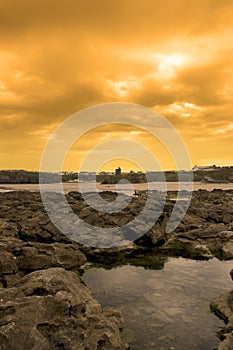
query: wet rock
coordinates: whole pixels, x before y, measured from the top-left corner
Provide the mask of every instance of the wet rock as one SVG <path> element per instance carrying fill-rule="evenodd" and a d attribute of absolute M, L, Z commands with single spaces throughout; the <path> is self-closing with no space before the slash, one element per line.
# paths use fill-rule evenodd
<path fill-rule="evenodd" d="M 0 220 L 0 239 L 5 239 L 7 237 L 18 237 L 18 225 L 16 223 L 12 222 L 9 220 L 2 218 Z M 11 208 L 9 207 L 8 207 L 9 209 Z"/>
<path fill-rule="evenodd" d="M 166 252 L 171 255 L 176 256 L 181 256 L 185 258 L 202 259 L 209 259 L 213 257 L 213 256 L 207 245 L 205 243 L 201 243 L 198 241 L 194 241 L 187 239 L 179 237 L 172 237 L 167 241 L 165 245 L 161 248 L 164 253 Z"/>
<path fill-rule="evenodd" d="M 43 207 L 39 193 L 22 192 L 0 193 L 0 288 L 0 336 L 0 349 L 11 349 L 83 349 L 88 350 L 113 349 L 127 349 L 121 334 L 122 322 L 119 314 L 111 309 L 102 309 L 79 279 L 78 273 L 86 261 L 86 255 L 89 261 L 109 266 L 130 263 L 148 268 L 162 268 L 168 255 L 207 259 L 214 256 L 224 259 L 233 259 L 233 193 L 229 191 L 200 191 L 194 192 L 190 207 L 186 215 L 176 230 L 167 235 L 166 226 L 174 207 L 174 201 L 168 199 L 162 214 L 158 217 L 159 208 L 158 203 L 150 206 L 144 217 L 146 221 L 152 223 L 150 230 L 140 237 L 136 236 L 135 243 L 130 242 L 133 236 L 130 231 L 118 236 L 118 248 L 101 249 L 83 246 L 75 242 L 75 232 L 68 237 L 62 234 L 51 222 Z M 146 200 L 146 192 L 134 197 L 127 207 L 114 214 L 99 212 L 89 207 L 79 192 L 73 192 L 67 195 L 67 199 L 75 213 L 93 226 L 93 238 L 97 227 L 115 227 L 124 225 L 137 218 L 144 208 Z M 226 350 L 232 343 L 232 293 L 213 304 L 213 309 L 224 317 L 228 323 L 224 332 L 224 341 L 221 345 Z M 54 194 L 54 203 L 58 218 L 65 213 L 65 209 L 60 207 L 60 194 Z M 106 201 L 110 202 L 119 197 L 111 192 L 101 194 Z M 144 229 L 144 221 L 137 219 L 135 228 L 140 232 Z M 86 230 L 78 232 L 78 237 L 86 238 Z M 158 255 L 163 253 L 163 259 Z M 179 217 L 179 212 L 175 218 Z"/>
<path fill-rule="evenodd" d="M 233 348 L 233 291 L 230 291 L 232 292 L 222 294 L 211 302 L 210 307 L 211 309 L 216 315 L 217 316 L 225 321 L 226 325 L 222 331 L 221 333 L 221 337 L 222 343 L 219 345 L 218 350 L 232 350 Z M 230 274 L 233 279 L 233 269 L 230 273 Z"/>
<path fill-rule="evenodd" d="M 224 260 L 228 260 L 233 259 L 233 240 L 230 241 L 222 244 L 221 251 L 221 256 Z"/>
<path fill-rule="evenodd" d="M 17 267 L 16 259 L 12 253 L 6 251 L 3 246 L 0 246 L 0 286 L 5 287 L 6 287 L 9 282 L 14 283 L 17 279 L 18 265 Z"/>
<path fill-rule="evenodd" d="M 23 192 L 1 193 L 0 228 L 0 349 L 7 350 L 40 349 L 44 350 L 55 349 L 88 349 L 92 350 L 106 349 L 119 350 L 129 348 L 121 334 L 122 324 L 121 315 L 116 310 L 109 308 L 103 310 L 79 278 L 79 274 L 83 269 L 83 265 L 86 261 L 86 257 L 80 250 L 80 245 L 62 234 L 50 221 L 44 209 L 38 193 Z M 87 206 L 83 201 L 74 197 L 70 199 L 73 201 L 76 211 L 79 212 Z M 60 195 L 53 195 L 58 207 L 57 215 L 61 215 L 59 208 Z"/>
<path fill-rule="evenodd" d="M 151 246 L 159 247 L 164 245 L 166 241 L 166 234 L 162 231 L 160 227 L 153 226 L 146 234 L 145 234 L 136 240 L 135 241 L 136 244 L 147 247 L 153 247 Z"/>
<path fill-rule="evenodd" d="M 0 280 L 3 287 L 11 286 L 21 277 L 25 274 L 37 270 L 46 269 L 50 267 L 62 267 L 71 270 L 78 271 L 81 266 L 86 262 L 86 256 L 80 251 L 78 246 L 74 244 L 68 244 L 60 243 L 48 244 L 36 242 L 30 243 L 21 241 L 15 238 L 9 238 L 6 240 L 0 240 Z"/>
<path fill-rule="evenodd" d="M 131 213 L 123 213 L 125 214 L 118 213 L 114 214 L 116 213 L 114 213 L 111 218 L 111 222 L 112 221 L 114 225 L 121 226 L 127 225 L 129 222 L 133 220 L 133 217 Z"/>
<path fill-rule="evenodd" d="M 144 214 L 144 221 L 138 217 L 143 211 L 148 196 L 145 191 L 132 198 L 127 207 L 123 206 L 127 196 L 107 191 L 101 194 L 102 198 L 108 202 L 112 202 L 116 199 L 122 200 L 122 211 L 111 213 L 99 212 L 88 205 L 79 192 L 72 192 L 66 195 L 72 209 L 79 217 L 93 227 L 93 235 L 86 239 L 87 235 L 85 227 L 80 228 L 80 232 L 73 232 L 71 227 L 66 226 L 70 224 L 64 220 L 64 225 L 69 232 L 69 236 L 63 234 L 52 224 L 43 207 L 39 193 L 22 192 L 0 193 L 1 199 L 0 224 L 0 238 L 4 231 L 3 237 L 16 237 L 25 242 L 37 242 L 49 244 L 59 243 L 72 244 L 72 240 L 95 246 L 97 230 L 99 228 L 121 227 L 133 222 L 132 228 L 121 231 L 114 237 L 107 238 L 98 236 L 98 244 L 110 247 L 115 244 L 121 246 L 128 242 L 133 241 L 140 246 L 148 248 L 160 248 L 170 254 L 180 254 L 187 257 L 201 257 L 205 258 L 213 256 L 223 259 L 231 259 L 233 255 L 232 249 L 233 211 L 233 194 L 229 191 L 194 191 L 188 211 L 176 230 L 167 235 L 166 230 L 167 223 L 174 207 L 174 200 L 167 200 L 166 204 L 161 215 L 159 215 L 164 198 L 160 193 L 156 192 L 155 201 L 151 203 Z M 56 214 L 59 218 L 65 209 L 60 207 L 61 195 L 54 193 L 52 199 L 52 204 L 56 206 Z M 145 223 L 150 224 L 147 232 L 145 234 Z M 180 212 L 173 216 L 175 220 L 179 218 Z M 93 194 L 89 192 L 88 199 L 92 198 Z M 182 211 L 181 203 L 178 209 Z"/>
<path fill-rule="evenodd" d="M 129 348 L 122 335 L 122 321 L 120 313 L 111 308 L 103 309 L 100 305 L 93 297 L 90 291 L 80 280 L 76 273 L 59 268 L 51 268 L 46 270 L 33 272 L 22 278 L 18 282 L 14 287 L 7 289 L 0 289 L 0 348 L 8 350 L 22 350 L 26 349 L 37 350 L 63 349 L 96 350 L 101 349 L 124 350 Z"/>

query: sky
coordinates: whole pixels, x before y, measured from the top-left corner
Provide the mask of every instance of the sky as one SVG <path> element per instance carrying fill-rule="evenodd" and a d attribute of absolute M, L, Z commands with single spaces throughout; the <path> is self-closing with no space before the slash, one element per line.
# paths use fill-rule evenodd
<path fill-rule="evenodd" d="M 222 165 L 232 165 L 233 133 L 232 100 L 233 84 L 233 0 L 197 0 L 193 3 L 185 0 L 55 0 L 46 1 L 16 0 L 0 0 L 0 169 L 18 169 L 39 170 L 42 152 L 45 146 L 55 129 L 71 115 L 85 108 L 100 104 L 112 102 L 122 102 L 139 104 L 161 114 L 174 126 L 183 140 L 189 152 L 192 164 L 205 165 L 213 164 Z M 91 129 L 74 144 L 63 165 L 68 170 L 77 170 L 81 162 L 92 148 L 99 143 L 113 139 L 129 137 L 132 141 L 147 147 L 160 159 L 161 167 L 165 169 L 173 168 L 174 164 L 158 142 L 145 130 L 139 130 L 135 127 L 118 124 Z M 132 164 L 116 159 L 99 168 L 110 170 L 118 164 L 129 170 Z"/>

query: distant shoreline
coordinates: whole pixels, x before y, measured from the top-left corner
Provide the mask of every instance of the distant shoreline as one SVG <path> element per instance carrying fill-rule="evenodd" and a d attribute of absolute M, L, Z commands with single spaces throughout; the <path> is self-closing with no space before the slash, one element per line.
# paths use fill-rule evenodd
<path fill-rule="evenodd" d="M 100 184 L 111 185 L 121 182 L 127 181 L 133 184 L 142 184 L 152 182 L 162 182 L 164 181 L 173 183 L 178 182 L 188 182 L 192 181 L 210 184 L 229 183 L 233 183 L 233 166 L 216 167 L 200 169 L 197 167 L 192 171 L 183 170 L 157 171 L 135 172 L 134 171 L 126 172 L 122 172 L 120 168 L 115 170 L 115 173 L 102 172 L 98 173 L 92 172 L 61 172 L 55 173 L 21 170 L 0 170 L 0 185 L 17 184 L 38 184 L 42 182 L 46 184 L 64 182 L 64 183 L 75 182 L 90 182 L 95 181 Z"/>
<path fill-rule="evenodd" d="M 119 192 L 131 195 L 135 190 L 139 191 L 143 191 L 148 190 L 147 183 L 142 183 L 128 184 L 121 184 L 116 186 L 115 184 L 102 185 L 98 183 L 63 183 L 63 189 L 65 193 L 73 191 L 80 191 L 80 186 L 83 192 L 102 191 L 106 191 Z M 158 182 L 154 182 L 149 184 L 151 190 L 157 190 L 162 192 L 166 191 L 174 191 L 178 190 L 178 185 L 180 185 L 182 190 L 186 190 L 190 191 L 191 185 L 190 183 L 167 182 L 167 183 Z M 25 191 L 38 192 L 40 189 L 38 184 L 0 184 L 0 192 L 13 191 Z M 228 190 L 233 190 L 233 183 L 209 183 L 193 182 L 193 190 L 196 191 L 200 189 L 204 190 L 211 191 L 215 189 Z M 59 192 L 59 184 L 43 184 L 43 188 L 48 191 Z"/>

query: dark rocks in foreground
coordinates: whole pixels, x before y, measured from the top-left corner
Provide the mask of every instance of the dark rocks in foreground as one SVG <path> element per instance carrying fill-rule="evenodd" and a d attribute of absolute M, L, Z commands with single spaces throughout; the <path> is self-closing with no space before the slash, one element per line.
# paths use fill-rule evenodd
<path fill-rule="evenodd" d="M 169 193 L 162 213 L 159 217 L 160 202 L 164 201 L 164 194 L 157 193 L 155 203 L 151 204 L 144 216 L 145 222 L 152 222 L 152 228 L 144 235 L 134 234 L 133 230 L 123 231 L 114 237 L 107 235 L 100 238 L 100 243 L 107 247 L 113 247 L 116 242 L 118 247 L 127 245 L 131 241 L 135 242 L 137 246 L 148 248 L 152 247 L 167 255 L 179 256 L 204 259 L 208 259 L 214 256 L 220 259 L 233 259 L 233 191 L 216 190 L 211 192 L 200 190 L 193 193 L 189 209 L 179 226 L 169 234 L 166 233 L 166 226 L 174 207 L 174 199 L 176 193 Z M 86 231 L 81 228 L 75 233 L 70 227 L 70 237 L 61 233 L 51 222 L 43 207 L 39 193 L 21 191 L 21 192 L 0 193 L 1 206 L 0 219 L 1 219 L 0 232 L 6 232 L 11 236 L 25 242 L 38 242 L 46 244 L 52 244 L 57 243 L 70 244 L 75 241 L 85 244 Z M 140 196 L 131 198 L 130 204 L 126 206 L 128 199 L 126 195 L 120 195 L 118 199 L 122 205 L 123 209 L 115 213 L 110 214 L 100 210 L 93 209 L 89 206 L 78 192 L 70 192 L 66 197 L 74 213 L 93 228 L 93 233 L 88 235 L 88 245 L 95 247 L 97 231 L 102 228 L 118 228 L 131 222 L 136 219 L 135 226 L 138 231 L 144 228 L 144 222 L 138 217 L 145 205 L 147 198 L 146 192 L 142 192 Z M 60 195 L 55 193 L 52 198 L 57 207 L 56 215 L 59 219 L 63 213 L 59 205 Z M 114 201 L 117 197 L 117 193 L 105 192 L 100 195 L 108 202 Z M 182 210 L 182 200 L 177 204 L 177 218 Z M 78 249 L 83 249 L 81 246 L 77 244 Z M 64 226 L 67 224 L 64 219 Z M 92 194 L 88 194 L 90 199 Z"/>
<path fill-rule="evenodd" d="M 38 350 L 54 350 L 60 349 L 87 350 L 128 349 L 128 344 L 124 341 L 121 331 L 123 326 L 120 313 L 111 308 L 102 309 L 100 305 L 93 297 L 90 291 L 81 281 L 78 275 L 74 272 L 66 270 L 62 268 L 52 268 L 33 272 L 20 279 L 13 287 L 0 289 L 0 350 L 19 350 L 23 349 Z"/>
<path fill-rule="evenodd" d="M 38 267 L 33 268 L 30 257 L 34 250 L 36 255 L 40 256 L 41 264 L 45 267 L 64 267 L 58 257 L 59 253 L 70 257 L 69 250 L 75 258 L 82 250 L 86 256 L 92 260 L 101 255 L 108 255 L 109 259 L 113 257 L 117 261 L 117 255 L 122 256 L 126 250 L 126 258 L 130 252 L 136 252 L 141 249 L 150 250 L 150 254 L 163 254 L 171 256 L 179 256 L 198 259 L 208 259 L 214 256 L 220 259 L 233 259 L 233 191 L 216 190 L 211 192 L 200 190 L 193 193 L 189 209 L 179 226 L 171 233 L 166 233 L 166 226 L 174 207 L 174 200 L 176 193 L 169 192 L 162 214 L 157 218 L 153 218 L 158 214 L 159 202 L 164 200 L 164 194 L 157 193 L 157 203 L 151 204 L 150 208 L 144 216 L 145 221 L 152 221 L 152 228 L 145 234 L 134 237 L 132 232 L 121 232 L 117 238 L 118 247 L 114 248 L 116 237 L 109 235 L 100 238 L 111 250 L 91 248 L 78 243 L 87 237 L 86 231 L 81 228 L 69 236 L 62 234 L 51 222 L 43 206 L 39 193 L 23 191 L 4 193 L 0 194 L 1 207 L 0 216 L 0 236 L 2 249 L 15 256 L 18 264 L 23 265 L 25 260 L 29 272 L 38 269 Z M 147 199 L 146 192 L 142 192 L 140 196 L 132 198 L 128 206 L 124 207 L 128 199 L 124 195 L 120 195 L 120 199 L 124 205 L 122 210 L 111 214 L 91 208 L 78 192 L 70 192 L 66 197 L 74 213 L 93 228 L 93 247 L 95 247 L 96 229 L 106 228 L 116 228 L 126 225 L 136 218 L 136 229 L 145 226 L 138 218 L 145 205 Z M 105 192 L 101 194 L 102 198 L 108 202 L 114 201 L 117 197 L 117 193 Z M 60 194 L 53 193 L 54 201 L 58 207 L 57 213 L 58 217 L 62 215 L 62 207 L 59 211 Z M 179 202 L 177 216 L 182 209 L 182 201 Z M 89 246 L 91 246 L 92 238 L 89 233 L 88 238 Z M 64 263 L 73 265 L 75 269 L 75 261 Z M 23 252 L 16 254 L 17 249 Z M 65 248 L 66 253 L 62 252 Z"/>
<path fill-rule="evenodd" d="M 77 349 L 82 350 L 128 350 L 128 345 L 124 339 L 122 332 L 123 323 L 120 312 L 111 308 L 102 308 L 82 281 L 80 275 L 87 260 L 77 243 L 73 242 L 56 229 L 49 219 L 43 208 L 39 193 L 21 192 L 1 193 L 0 228 L 0 350 L 56 350 L 60 349 L 67 350 Z"/>
<path fill-rule="evenodd" d="M 210 258 L 214 256 L 222 260 L 233 259 L 233 192 L 229 191 L 215 190 L 211 192 L 201 190 L 201 191 L 194 192 L 190 206 L 184 218 L 175 231 L 171 234 L 163 247 L 164 250 L 173 251 L 185 257 L 201 258 L 206 259 Z"/>
<path fill-rule="evenodd" d="M 220 350 L 232 350 L 233 348 L 233 289 L 231 292 L 222 294 L 219 297 L 212 301 L 210 306 L 212 311 L 220 318 L 224 320 L 226 324 L 224 328 L 221 333 L 221 337 L 220 338 L 222 341 L 218 348 Z M 233 280 L 233 269 L 230 274 Z"/>
<path fill-rule="evenodd" d="M 10 287 L 23 276 L 34 271 L 55 267 L 61 267 L 68 270 L 79 271 L 81 266 L 86 262 L 86 257 L 75 245 L 59 243 L 48 244 L 36 242 L 31 243 L 29 242 L 23 242 L 15 238 L 9 238 L 6 240 L 0 240 L 0 286 L 5 287 Z"/>
<path fill-rule="evenodd" d="M 210 192 L 202 191 L 194 192 L 188 211 L 179 226 L 171 233 L 166 233 L 166 225 L 173 210 L 175 193 L 169 193 L 162 214 L 155 221 L 153 215 L 157 214 L 159 201 L 164 199 L 163 194 L 157 193 L 157 203 L 151 205 L 145 218 L 154 221 L 152 228 L 144 235 L 136 238 L 134 242 L 127 240 L 127 236 L 119 235 L 119 240 L 123 245 L 106 249 L 82 245 L 63 234 L 52 224 L 43 206 L 39 193 L 25 191 L 0 193 L 0 350 L 18 349 L 46 350 L 50 349 L 121 350 L 129 348 L 122 336 L 122 321 L 120 315 L 116 310 L 108 309 L 103 310 L 79 278 L 87 261 L 109 266 L 130 263 L 135 265 L 139 263 L 146 268 L 162 268 L 168 256 L 179 256 L 198 259 L 208 259 L 214 256 L 221 259 L 233 259 L 233 191 L 224 191 L 218 190 Z M 75 213 L 94 228 L 119 227 L 128 223 L 138 216 L 144 207 L 147 199 L 145 191 L 132 199 L 128 206 L 116 213 L 110 214 L 95 210 L 89 206 L 78 192 L 72 192 L 67 195 L 67 200 Z M 233 349 L 232 340 L 233 318 L 232 313 L 233 293 L 229 293 L 211 304 L 212 309 L 228 323 L 223 335 L 224 341 L 218 349 L 225 350 Z M 105 192 L 100 195 L 109 203 L 119 197 L 115 193 Z M 60 194 L 54 194 L 54 201 L 59 208 Z M 125 204 L 128 197 L 122 194 L 119 199 Z M 77 232 L 81 237 L 85 237 L 85 232 Z M 137 224 L 143 226 L 143 222 L 138 221 Z M 58 209 L 57 216 L 61 215 Z"/>

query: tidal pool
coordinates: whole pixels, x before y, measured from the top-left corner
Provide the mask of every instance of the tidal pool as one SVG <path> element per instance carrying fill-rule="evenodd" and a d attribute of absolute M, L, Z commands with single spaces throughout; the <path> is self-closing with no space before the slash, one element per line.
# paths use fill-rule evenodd
<path fill-rule="evenodd" d="M 224 323 L 211 312 L 209 306 L 212 299 L 219 296 L 222 292 L 231 290 L 233 286 L 229 273 L 233 266 L 232 261 L 222 262 L 216 259 L 205 261 L 198 261 L 180 258 L 168 258 L 163 268 L 158 270 L 146 269 L 139 266 L 126 265 L 110 269 L 98 268 L 92 268 L 86 271 L 83 278 L 88 287 L 90 287 L 97 300 L 104 306 L 112 306 L 121 310 L 124 320 L 126 337 L 130 344 L 132 350 L 203 350 L 212 350 L 217 348 L 219 343 L 216 333 L 223 327 Z"/>

